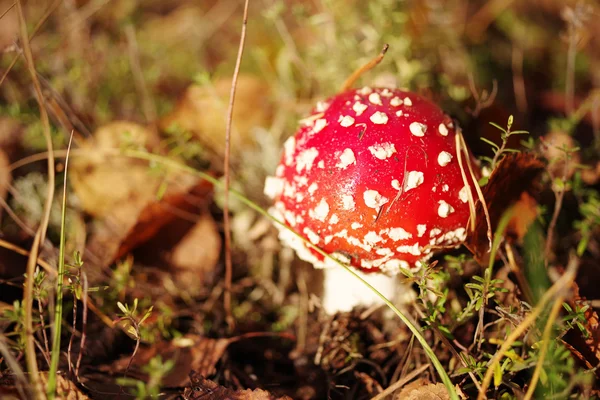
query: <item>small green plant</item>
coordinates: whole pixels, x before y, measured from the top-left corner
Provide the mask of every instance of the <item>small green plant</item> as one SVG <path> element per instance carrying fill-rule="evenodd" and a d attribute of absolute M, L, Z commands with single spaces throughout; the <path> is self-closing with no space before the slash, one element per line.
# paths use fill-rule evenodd
<path fill-rule="evenodd" d="M 117 325 L 131 338 L 137 341 L 141 340 L 140 329 L 141 325 L 151 316 L 153 307 L 152 305 L 144 312 L 140 318 L 137 311 L 138 305 L 138 299 L 135 297 L 132 307 L 119 301 L 117 305 L 121 312 L 120 317 L 118 320 Z"/>
<path fill-rule="evenodd" d="M 597 191 L 589 191 L 585 197 L 584 201 L 579 205 L 579 211 L 582 217 L 581 219 L 574 222 L 574 227 L 579 232 L 580 238 L 577 248 L 577 255 L 582 256 L 586 250 L 594 232 L 600 228 L 600 196 Z"/>
<path fill-rule="evenodd" d="M 23 323 L 25 313 L 20 300 L 14 300 L 12 308 L 6 308 L 0 318 L 1 320 L 14 325 L 12 332 L 4 334 L 6 338 L 15 337 L 16 339 L 10 342 L 13 349 L 21 354 L 25 349 L 25 331 Z"/>
<path fill-rule="evenodd" d="M 483 277 L 475 275 L 472 279 L 473 281 L 465 284 L 464 287 L 466 292 L 469 297 L 469 301 L 462 310 L 461 313 L 456 316 L 455 321 L 457 326 L 463 323 L 471 317 L 483 307 L 486 302 L 495 297 L 496 293 L 504 293 L 509 291 L 501 286 L 504 281 L 500 279 L 491 279 L 488 275 L 490 270 L 486 269 Z"/>
<path fill-rule="evenodd" d="M 142 371 L 148 375 L 147 381 L 144 381 L 125 377 L 117 379 L 117 383 L 123 386 L 132 388 L 132 393 L 136 399 L 158 398 L 160 394 L 160 388 L 163 378 L 171 371 L 175 364 L 176 363 L 172 360 L 163 361 L 161 356 L 157 355 L 151 359 L 146 365 L 142 367 Z"/>
<path fill-rule="evenodd" d="M 493 122 L 488 123 L 501 131 L 501 137 L 502 143 L 499 145 L 484 137 L 479 138 L 484 142 L 491 146 L 494 154 L 493 158 L 487 157 L 483 157 L 481 158 L 489 164 L 489 168 L 493 171 L 503 156 L 508 153 L 519 153 L 521 150 L 507 148 L 508 139 L 514 135 L 526 135 L 530 132 L 523 130 L 517 130 L 513 131 L 512 127 L 514 120 L 512 115 L 510 115 L 507 122 L 507 127 L 504 128 Z M 485 177 L 483 181 L 479 183 L 483 185 L 488 182 Z"/>
<path fill-rule="evenodd" d="M 589 332 L 584 325 L 587 324 L 586 312 L 589 310 L 589 305 L 575 304 L 575 309 L 572 308 L 567 302 L 563 303 L 563 307 L 568 314 L 563 316 L 563 321 L 566 327 L 565 332 L 570 329 L 577 327 L 586 339 L 589 337 Z"/>
<path fill-rule="evenodd" d="M 139 316 L 137 311 L 138 305 L 138 299 L 135 297 L 132 307 L 119 301 L 117 305 L 121 312 L 120 318 L 118 319 L 117 324 L 129 337 L 136 341 L 135 347 L 125 370 L 123 379 L 127 379 L 127 375 L 130 367 L 138 351 L 142 337 L 140 329 L 144 322 L 151 316 L 153 307 L 151 306 Z"/>
<path fill-rule="evenodd" d="M 443 324 L 443 318 L 446 312 L 446 303 L 448 299 L 449 290 L 445 286 L 450 277 L 449 273 L 440 268 L 435 262 L 421 268 L 416 274 L 409 271 L 403 273 L 416 283 L 419 288 L 418 297 L 424 309 L 424 322 L 430 327 L 435 327 L 448 338 L 453 338 L 451 331 Z"/>
<path fill-rule="evenodd" d="M 461 357 L 466 365 L 465 367 L 460 368 L 456 371 L 456 375 L 461 375 L 466 374 L 470 372 L 476 374 L 479 379 L 482 380 L 485 372 L 487 369 L 487 361 L 479 361 L 474 357 L 468 354 L 462 353 Z"/>

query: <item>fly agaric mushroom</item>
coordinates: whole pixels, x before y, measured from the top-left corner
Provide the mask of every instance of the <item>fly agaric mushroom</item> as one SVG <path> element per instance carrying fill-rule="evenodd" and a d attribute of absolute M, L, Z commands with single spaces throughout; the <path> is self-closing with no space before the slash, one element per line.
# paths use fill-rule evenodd
<path fill-rule="evenodd" d="M 391 277 L 403 269 L 418 268 L 433 256 L 435 251 L 442 248 L 455 247 L 465 240 L 471 190 L 464 182 L 456 155 L 455 132 L 451 119 L 436 105 L 417 94 L 397 89 L 365 87 L 361 89 L 347 91 L 316 105 L 311 116 L 301 121 L 302 125 L 296 134 L 285 142 L 283 155 L 274 177 L 267 177 L 264 193 L 275 201 L 272 212 L 296 232 L 338 260 L 363 272 L 363 277 L 388 297 L 394 295 L 395 282 Z M 334 267 L 325 269 L 323 305 L 327 312 L 347 311 L 357 304 L 373 303 L 371 292 L 365 300 L 357 291 L 362 284 L 330 259 L 324 257 L 287 229 L 280 229 L 280 239 L 294 249 L 299 257 L 317 267 Z M 348 301 L 340 297 L 344 288 L 355 298 Z M 346 277 L 358 287 L 350 288 L 339 280 Z M 329 286 L 337 286 L 333 292 Z"/>

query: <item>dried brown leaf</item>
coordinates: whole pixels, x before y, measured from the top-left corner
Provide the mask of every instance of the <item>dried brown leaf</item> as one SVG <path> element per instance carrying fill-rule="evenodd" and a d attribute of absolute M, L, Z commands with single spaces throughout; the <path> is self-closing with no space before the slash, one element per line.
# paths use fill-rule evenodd
<path fill-rule="evenodd" d="M 531 219 L 532 199 L 536 198 L 538 177 L 544 169 L 544 164 L 533 155 L 526 153 L 509 154 L 500 162 L 492 173 L 486 186 L 482 188 L 483 194 L 488 206 L 492 228 L 494 232 L 500 219 L 509 208 L 522 199 L 523 203 L 518 206 L 528 211 L 522 215 L 515 213 L 514 217 L 515 221 L 510 224 L 516 230 L 507 232 L 507 236 L 520 237 Z M 487 226 L 481 201 L 476 203 L 476 229 L 467 239 L 466 246 L 474 255 L 476 260 L 481 263 L 487 263 L 489 244 L 487 233 Z M 523 193 L 527 193 L 529 195 L 524 198 Z"/>
<path fill-rule="evenodd" d="M 208 399 L 215 400 L 292 400 L 287 396 L 277 397 L 264 390 L 260 389 L 251 390 L 249 389 L 235 391 L 219 385 L 211 380 L 206 379 L 199 373 L 191 372 L 190 377 L 191 385 L 184 390 L 183 399 L 190 400 Z"/>
<path fill-rule="evenodd" d="M 132 375 L 140 374 L 137 370 L 148 363 L 153 357 L 160 355 L 163 360 L 173 359 L 177 362 L 168 375 L 163 378 L 162 384 L 166 386 L 184 386 L 187 382 L 187 378 L 192 370 L 196 370 L 204 376 L 209 376 L 215 373 L 215 367 L 227 348 L 237 338 L 222 338 L 216 339 L 193 335 L 188 335 L 171 341 L 161 341 L 149 347 L 141 347 L 136 355 L 131 367 Z M 108 370 L 114 373 L 120 373 L 125 370 L 130 360 L 128 355 L 112 363 Z"/>
<path fill-rule="evenodd" d="M 172 359 L 176 361 L 175 365 L 168 375 L 163 378 L 162 384 L 166 386 L 184 386 L 187 382 L 187 378 L 192 371 L 197 371 L 197 375 L 210 376 L 216 374 L 216 365 L 223 356 L 229 345 L 243 339 L 251 340 L 252 337 L 273 336 L 272 333 L 255 332 L 229 338 L 209 338 L 197 335 L 188 334 L 181 338 L 174 339 L 170 341 L 161 341 L 149 347 L 141 347 L 135 357 L 130 372 L 131 376 L 140 375 L 139 368 L 147 364 L 153 357 L 160 355 L 163 360 Z M 114 373 L 123 373 L 131 357 L 127 356 L 118 360 L 108 367 L 104 368 Z M 274 336 L 289 337 L 289 335 L 280 334 Z"/>
<path fill-rule="evenodd" d="M 222 78 L 204 86 L 192 85 L 187 89 L 174 110 L 160 121 L 159 125 L 162 130 L 167 130 L 173 126 L 177 126 L 196 135 L 200 142 L 220 156 L 224 155 L 224 132 L 229 94 L 231 87 L 231 78 Z M 272 112 L 272 105 L 269 98 L 269 88 L 265 83 L 250 75 L 241 75 L 238 80 L 236 94 L 236 103 L 233 115 L 234 133 L 231 137 L 231 152 L 232 158 L 239 155 L 253 146 L 254 142 L 252 131 L 254 127 L 267 125 Z"/>
<path fill-rule="evenodd" d="M 212 185 L 205 180 L 192 179 L 184 184 L 180 184 L 170 188 L 162 199 L 149 202 L 141 211 L 134 226 L 130 228 L 122 242 L 114 258 L 118 259 L 130 252 L 134 248 L 150 239 L 163 227 L 174 220 L 178 218 L 183 214 L 192 213 L 197 210 L 199 204 L 204 203 L 212 191 Z M 194 198 L 193 204 L 189 199 Z"/>
<path fill-rule="evenodd" d="M 443 384 L 441 383 L 434 384 L 424 379 L 419 379 L 409 384 L 394 396 L 394 400 L 449 400 L 450 398 L 447 390 Z"/>
<path fill-rule="evenodd" d="M 83 209 L 88 213 L 98 218 L 102 218 L 117 213 L 125 220 L 134 218 L 146 204 L 154 198 L 162 178 L 156 174 L 151 176 L 147 163 L 143 161 L 124 157 L 107 156 L 98 150 L 120 148 L 124 146 L 134 146 L 149 149 L 153 148 L 157 138 L 149 129 L 134 123 L 120 121 L 108 124 L 98 129 L 92 138 L 81 144 L 81 150 L 86 154 L 81 157 L 74 157 L 71 161 L 69 173 L 72 187 L 80 202 Z"/>

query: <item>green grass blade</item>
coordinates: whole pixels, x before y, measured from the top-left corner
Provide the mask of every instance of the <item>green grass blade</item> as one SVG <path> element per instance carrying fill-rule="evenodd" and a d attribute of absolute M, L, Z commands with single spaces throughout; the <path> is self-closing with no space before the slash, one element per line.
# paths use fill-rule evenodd
<path fill-rule="evenodd" d="M 61 224 L 57 280 L 56 289 L 56 297 L 54 321 L 53 338 L 52 346 L 51 361 L 46 392 L 49 400 L 55 399 L 56 385 L 56 380 L 60 355 L 61 332 L 62 322 L 63 300 L 63 284 L 65 269 L 65 248 L 66 234 L 65 232 L 67 188 L 67 177 L 69 154 L 72 142 L 73 135 L 71 134 L 67 150 L 67 155 L 65 161 L 63 192 L 63 196 L 61 210 Z"/>

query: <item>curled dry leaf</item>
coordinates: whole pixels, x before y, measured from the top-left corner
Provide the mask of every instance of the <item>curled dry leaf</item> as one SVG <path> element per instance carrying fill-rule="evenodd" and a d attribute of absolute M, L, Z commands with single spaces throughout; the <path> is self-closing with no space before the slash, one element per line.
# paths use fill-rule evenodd
<path fill-rule="evenodd" d="M 509 229 L 504 236 L 520 239 L 526 231 L 529 224 L 535 217 L 535 199 L 537 191 L 537 181 L 544 168 L 544 164 L 532 154 L 525 153 L 509 154 L 500 162 L 492 173 L 486 186 L 482 188 L 483 194 L 488 206 L 492 228 L 493 232 L 504 213 L 519 201 L 518 208 L 527 212 L 522 213 L 518 212 L 514 214 L 513 219 L 509 225 Z M 487 225 L 481 201 L 476 203 L 476 224 L 475 231 L 470 234 L 465 245 L 471 251 L 478 262 L 485 264 L 489 255 L 489 243 L 487 235 Z"/>
<path fill-rule="evenodd" d="M 130 122 L 115 122 L 99 128 L 91 139 L 82 144 L 83 157 L 74 157 L 71 172 L 72 186 L 85 211 L 98 219 L 87 249 L 95 265 L 107 266 L 155 236 L 161 228 L 178 219 L 195 219 L 200 209 L 205 206 L 212 192 L 212 185 L 206 181 L 187 174 L 164 171 L 152 171 L 147 162 L 130 158 L 103 154 L 101 150 L 128 147 L 154 149 L 158 141 L 157 136 L 147 128 Z"/>
<path fill-rule="evenodd" d="M 137 370 L 147 364 L 153 357 L 160 355 L 163 360 L 175 359 L 176 363 L 171 371 L 162 379 L 162 384 L 166 386 L 184 386 L 187 382 L 188 375 L 194 370 L 204 376 L 214 375 L 216 371 L 215 366 L 222 357 L 229 345 L 238 338 L 210 338 L 194 335 L 186 335 L 186 336 L 168 341 L 161 341 L 149 347 L 141 347 L 135 357 L 132 366 L 132 373 L 138 374 Z M 130 359 L 128 355 L 114 362 L 110 368 L 111 372 L 120 373 L 126 369 Z"/>
<path fill-rule="evenodd" d="M 224 154 L 225 133 L 224 129 L 231 86 L 231 78 L 221 78 L 203 86 L 193 85 L 187 89 L 174 110 L 160 121 L 159 125 L 162 130 L 168 130 L 174 127 L 191 132 L 198 138 L 200 142 L 219 156 Z M 234 157 L 251 148 L 254 143 L 252 128 L 260 126 L 265 126 L 269 121 L 272 111 L 272 107 L 269 97 L 269 88 L 265 83 L 250 75 L 241 74 L 237 84 L 236 100 L 233 117 L 234 132 L 231 137 L 231 153 Z"/>
<path fill-rule="evenodd" d="M 162 380 L 163 386 L 184 386 L 187 382 L 188 375 L 195 371 L 196 375 L 209 376 L 216 374 L 216 366 L 223 356 L 229 345 L 243 339 L 250 340 L 254 337 L 265 336 L 274 336 L 268 333 L 256 332 L 228 338 L 211 338 L 190 334 L 168 341 L 162 341 L 154 344 L 150 347 L 141 347 L 133 361 L 131 368 L 132 375 L 140 374 L 139 369 L 148 363 L 153 357 L 160 355 L 163 360 L 172 359 L 176 361 L 174 367 Z M 107 367 L 112 373 L 122 373 L 127 367 L 131 356 L 125 356 Z M 282 334 L 276 336 L 288 337 L 289 335 Z"/>
<path fill-rule="evenodd" d="M 136 223 L 128 230 L 127 234 L 123 239 L 116 254 L 115 253 L 114 260 L 120 258 L 128 253 L 137 246 L 147 241 L 155 235 L 161 228 L 175 220 L 180 218 L 185 219 L 190 218 L 194 218 L 199 207 L 204 204 L 212 191 L 212 186 L 209 182 L 188 176 L 181 176 L 167 188 L 165 195 L 160 199 L 154 198 L 145 205 L 138 214 Z"/>
<path fill-rule="evenodd" d="M 170 224 L 183 219 L 195 218 L 200 208 L 211 198 L 212 186 L 206 181 L 187 175 L 182 175 L 168 184 L 165 194 L 160 200 L 155 197 L 149 198 L 143 203 L 135 201 L 131 204 L 122 204 L 103 220 L 98 222 L 94 233 L 88 245 L 88 250 L 96 256 L 96 263 L 103 265 L 109 265 L 139 246 L 153 238 L 157 233 Z M 190 202 L 190 198 L 194 199 L 194 202 Z"/>
<path fill-rule="evenodd" d="M 449 400 L 450 398 L 447 390 L 442 383 L 433 384 L 423 378 L 409 384 L 394 396 L 394 400 Z"/>
<path fill-rule="evenodd" d="M 80 145 L 84 156 L 72 158 L 69 173 L 73 190 L 80 200 L 82 208 L 88 213 L 99 219 L 117 213 L 125 220 L 135 218 L 141 208 L 154 198 L 160 183 L 160 176 L 150 174 L 148 164 L 144 161 L 123 157 L 108 156 L 100 150 L 124 148 L 124 146 L 149 149 L 153 148 L 158 139 L 149 129 L 134 123 L 121 121 L 108 124 L 98 129 L 91 138 Z"/>
<path fill-rule="evenodd" d="M 525 235 L 530 225 L 534 222 L 537 217 L 538 209 L 538 204 L 534 197 L 527 192 L 522 192 L 520 198 L 514 203 L 513 208 L 514 216 L 510 221 L 507 230 L 508 234 L 520 241 Z"/>

